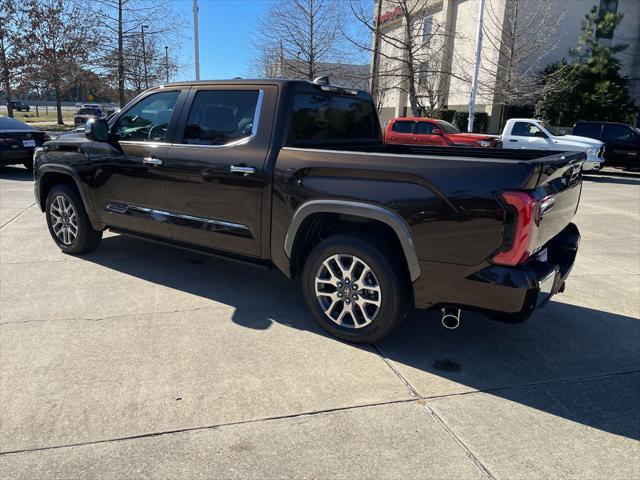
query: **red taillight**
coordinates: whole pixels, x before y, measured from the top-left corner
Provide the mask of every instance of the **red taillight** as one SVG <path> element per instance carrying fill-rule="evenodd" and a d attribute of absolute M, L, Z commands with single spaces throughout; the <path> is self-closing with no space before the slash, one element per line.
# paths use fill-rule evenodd
<path fill-rule="evenodd" d="M 517 265 L 525 262 L 531 253 L 530 249 L 538 222 L 537 218 L 538 212 L 538 203 L 532 196 L 524 192 L 503 192 L 501 195 L 505 202 L 512 207 L 512 212 L 515 216 L 512 234 L 509 242 L 510 248 L 506 251 L 502 251 L 495 255 L 493 259 L 495 263 L 506 265 Z"/>

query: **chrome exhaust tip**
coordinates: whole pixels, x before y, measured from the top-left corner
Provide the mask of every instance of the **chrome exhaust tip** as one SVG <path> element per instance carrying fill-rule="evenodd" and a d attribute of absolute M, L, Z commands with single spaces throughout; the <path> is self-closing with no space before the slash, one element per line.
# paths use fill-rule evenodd
<path fill-rule="evenodd" d="M 441 321 L 443 326 L 448 329 L 452 330 L 458 328 L 460 324 L 461 310 L 457 308 L 446 307 L 441 309 L 442 313 L 442 317 Z"/>

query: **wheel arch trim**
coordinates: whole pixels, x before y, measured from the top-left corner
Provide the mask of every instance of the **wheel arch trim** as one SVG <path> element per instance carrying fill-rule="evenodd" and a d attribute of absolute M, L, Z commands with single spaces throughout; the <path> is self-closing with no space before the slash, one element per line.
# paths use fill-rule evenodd
<path fill-rule="evenodd" d="M 309 200 L 298 206 L 295 211 L 285 237 L 284 250 L 287 257 L 291 259 L 294 243 L 299 230 L 305 219 L 311 215 L 319 213 L 333 213 L 357 216 L 379 221 L 391 227 L 400 242 L 407 264 L 412 282 L 418 279 L 421 273 L 419 263 L 410 229 L 402 217 L 395 212 L 385 207 L 368 203 L 334 199 Z"/>
<path fill-rule="evenodd" d="M 77 172 L 76 172 L 70 167 L 62 165 L 42 165 L 37 172 L 37 200 L 42 211 L 45 210 L 46 199 L 43 195 L 43 178 L 52 173 L 65 175 L 73 181 L 79 193 L 85 209 L 94 228 L 97 224 L 94 211 L 93 206 L 82 187 L 82 183 Z"/>

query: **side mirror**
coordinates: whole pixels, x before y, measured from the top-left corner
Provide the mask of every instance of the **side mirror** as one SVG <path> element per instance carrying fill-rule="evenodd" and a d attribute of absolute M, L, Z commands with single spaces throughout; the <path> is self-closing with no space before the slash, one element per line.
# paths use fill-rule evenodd
<path fill-rule="evenodd" d="M 431 134 L 438 135 L 442 135 L 444 134 L 443 130 L 442 130 L 438 128 L 434 128 L 431 133 Z"/>
<path fill-rule="evenodd" d="M 548 138 L 546 134 L 544 132 L 540 131 L 536 131 L 534 134 L 535 137 L 547 139 Z"/>
<path fill-rule="evenodd" d="M 89 140 L 99 142 L 107 142 L 109 138 L 108 125 L 106 119 L 93 118 L 87 121 L 85 125 L 85 137 Z"/>

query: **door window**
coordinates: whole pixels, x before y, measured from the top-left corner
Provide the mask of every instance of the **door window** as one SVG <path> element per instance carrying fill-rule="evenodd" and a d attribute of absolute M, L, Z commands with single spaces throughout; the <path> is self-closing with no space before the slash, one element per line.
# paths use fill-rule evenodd
<path fill-rule="evenodd" d="M 604 138 L 607 140 L 629 141 L 632 137 L 632 132 L 629 128 L 624 125 L 611 124 L 607 124 L 604 128 Z"/>
<path fill-rule="evenodd" d="M 122 115 L 113 126 L 111 131 L 118 135 L 120 141 L 135 141 L 164 142 L 171 117 L 180 91 L 166 91 L 152 94 L 142 99 Z"/>
<path fill-rule="evenodd" d="M 198 145 L 211 145 L 215 146 L 226 145 L 249 137 L 253 135 L 257 126 L 256 112 L 261 91 L 255 90 L 202 90 L 197 92 L 190 111 L 185 129 L 183 143 Z"/>
<path fill-rule="evenodd" d="M 403 121 L 398 121 L 393 123 L 392 130 L 393 131 L 397 133 L 412 134 L 413 122 Z"/>
<path fill-rule="evenodd" d="M 424 134 L 428 135 L 432 134 L 434 128 L 438 128 L 437 126 L 429 122 L 418 122 L 416 125 L 415 129 L 415 133 L 418 134 Z"/>
<path fill-rule="evenodd" d="M 573 135 L 582 136 L 595 139 L 600 139 L 602 127 L 602 124 L 596 123 L 577 123 L 573 130 Z"/>
<path fill-rule="evenodd" d="M 526 122 L 516 122 L 513 127 L 512 132 L 512 136 L 533 137 L 542 135 L 546 136 L 540 128 L 533 124 Z"/>

